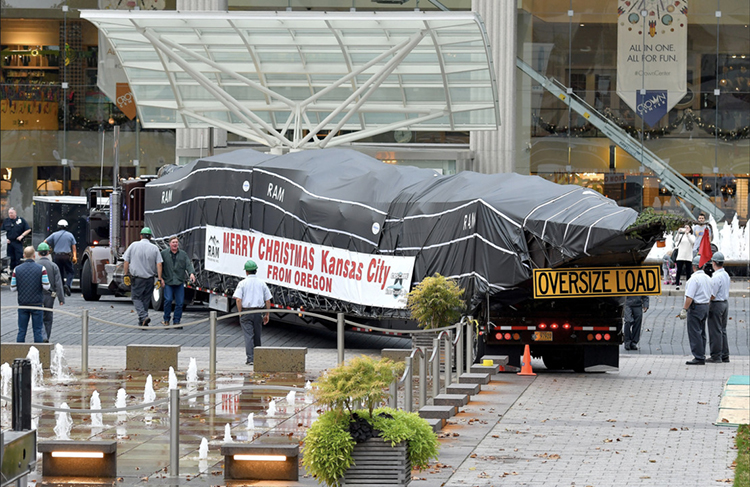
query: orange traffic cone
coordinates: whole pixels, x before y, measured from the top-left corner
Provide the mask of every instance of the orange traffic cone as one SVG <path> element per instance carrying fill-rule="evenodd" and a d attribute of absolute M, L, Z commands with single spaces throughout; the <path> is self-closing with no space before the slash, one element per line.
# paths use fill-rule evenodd
<path fill-rule="evenodd" d="M 526 344 L 525 347 L 521 365 L 521 371 L 517 373 L 517 375 L 526 376 L 533 376 L 537 375 L 533 372 L 530 360 L 531 362 L 530 352 L 530 348 L 528 344 Z"/>

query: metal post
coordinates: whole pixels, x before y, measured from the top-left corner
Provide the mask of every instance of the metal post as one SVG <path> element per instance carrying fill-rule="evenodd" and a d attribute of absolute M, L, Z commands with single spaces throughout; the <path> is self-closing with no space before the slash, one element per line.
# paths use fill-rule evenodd
<path fill-rule="evenodd" d="M 398 382 L 398 377 L 395 377 L 391 383 L 389 389 L 390 396 L 389 399 L 389 406 L 393 409 L 397 409 L 397 405 L 398 385 L 397 380 Z"/>
<path fill-rule="evenodd" d="M 31 395 L 32 381 L 31 360 L 16 358 L 13 363 L 12 370 L 12 431 L 18 431 L 31 430 Z"/>
<path fill-rule="evenodd" d="M 179 389 L 170 389 L 169 393 L 170 401 L 170 434 L 169 438 L 170 450 L 170 477 L 179 477 L 179 425 L 180 403 L 180 393 Z"/>
<path fill-rule="evenodd" d="M 461 323 L 460 328 L 456 330 L 459 334 L 458 339 L 456 346 L 456 375 L 457 381 L 463 372 L 464 363 L 463 365 L 464 345 L 464 336 L 462 328 L 464 327 Z"/>
<path fill-rule="evenodd" d="M 419 407 L 421 408 L 426 405 L 427 373 L 427 357 L 423 349 L 420 360 L 419 379 Z"/>
<path fill-rule="evenodd" d="M 217 316 L 217 311 L 211 311 L 209 317 L 209 332 L 210 336 L 209 355 L 209 371 L 210 381 L 215 381 L 216 371 L 216 338 Z"/>
<path fill-rule="evenodd" d="M 445 386 L 446 388 L 452 384 L 452 366 L 453 362 L 452 357 L 452 347 L 453 349 L 452 338 L 449 332 L 445 339 L 445 348 L 446 346 L 445 355 L 446 359 L 445 368 Z"/>
<path fill-rule="evenodd" d="M 345 359 L 344 349 L 345 347 L 344 317 L 344 313 L 337 313 L 337 340 L 338 360 L 338 364 L 343 364 Z"/>
<path fill-rule="evenodd" d="M 433 378 L 432 391 L 433 398 L 439 395 L 440 379 L 440 340 L 436 338 L 433 341 L 433 350 L 436 351 L 435 358 L 432 363 L 432 374 Z"/>
<path fill-rule="evenodd" d="M 408 412 L 412 412 L 413 394 L 413 371 L 412 366 L 413 360 L 411 356 L 407 356 L 405 360 L 406 360 L 406 368 L 405 370 L 406 378 L 404 382 L 405 390 L 404 407 L 404 411 Z"/>
<path fill-rule="evenodd" d="M 466 370 L 468 373 L 471 369 L 471 366 L 474 362 L 475 357 L 473 356 L 474 352 L 473 341 L 474 341 L 473 326 L 473 321 L 471 317 L 468 317 L 468 321 L 466 324 L 465 332 L 466 360 Z M 478 339 L 481 337 L 477 337 Z"/>
<path fill-rule="evenodd" d="M 85 376 L 88 375 L 88 341 L 89 335 L 88 330 L 89 320 L 88 309 L 84 309 L 82 312 L 81 322 L 82 326 L 81 341 L 81 374 Z"/>

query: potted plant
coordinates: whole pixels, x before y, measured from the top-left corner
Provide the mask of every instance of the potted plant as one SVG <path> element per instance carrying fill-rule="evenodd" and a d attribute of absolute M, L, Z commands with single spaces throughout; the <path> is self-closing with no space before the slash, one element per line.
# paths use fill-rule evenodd
<path fill-rule="evenodd" d="M 417 414 L 380 406 L 387 398 L 389 385 L 398 374 L 402 373 L 404 365 L 385 359 L 376 360 L 365 356 L 360 356 L 331 370 L 314 384 L 314 394 L 317 402 L 327 408 L 311 426 L 307 433 L 302 450 L 304 468 L 320 482 L 331 486 L 346 485 L 347 479 L 366 477 L 375 484 L 384 479 L 402 478 L 402 485 L 407 485 L 411 479 L 411 467 L 425 468 L 431 458 L 437 458 L 437 437 L 427 422 Z M 376 456 L 370 453 L 374 448 L 381 454 Z M 363 474 L 358 474 L 358 469 L 366 469 Z M 362 409 L 357 409 L 354 405 L 361 405 Z M 356 465 L 360 458 L 362 465 Z M 382 459 L 382 464 L 375 464 Z"/>
<path fill-rule="evenodd" d="M 419 328 L 428 329 L 439 328 L 453 324 L 459 320 L 464 307 L 464 302 L 462 298 L 464 291 L 455 282 L 437 273 L 433 276 L 427 277 L 414 287 L 408 296 L 408 307 L 413 318 L 417 320 Z M 438 335 L 421 333 L 413 335 L 412 343 L 414 347 L 420 347 L 427 353 L 431 353 L 433 340 Z"/>

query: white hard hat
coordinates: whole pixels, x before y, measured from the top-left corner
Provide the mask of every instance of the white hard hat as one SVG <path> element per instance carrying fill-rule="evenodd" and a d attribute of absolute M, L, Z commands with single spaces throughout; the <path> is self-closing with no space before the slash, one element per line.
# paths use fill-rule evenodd
<path fill-rule="evenodd" d="M 58 221 L 57 225 L 60 227 L 67 227 L 68 225 L 68 224 L 67 220 L 63 219 L 62 219 Z"/>

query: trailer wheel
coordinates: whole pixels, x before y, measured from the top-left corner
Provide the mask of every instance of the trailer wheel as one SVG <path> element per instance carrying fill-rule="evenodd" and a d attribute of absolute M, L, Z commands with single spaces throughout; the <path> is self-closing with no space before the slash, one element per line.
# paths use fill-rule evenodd
<path fill-rule="evenodd" d="M 83 264 L 80 280 L 81 291 L 85 301 L 97 301 L 101 298 L 98 293 L 96 285 L 93 281 L 93 275 L 91 267 L 91 262 L 87 258 Z"/>
<path fill-rule="evenodd" d="M 154 288 L 151 299 L 151 305 L 154 310 L 159 311 L 163 311 L 164 305 L 164 291 L 163 287 L 159 286 Z"/>

